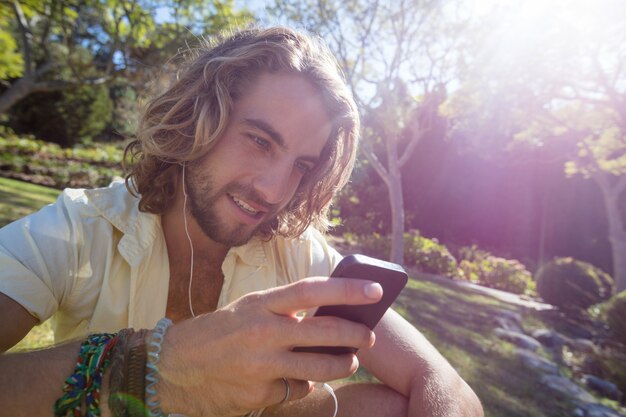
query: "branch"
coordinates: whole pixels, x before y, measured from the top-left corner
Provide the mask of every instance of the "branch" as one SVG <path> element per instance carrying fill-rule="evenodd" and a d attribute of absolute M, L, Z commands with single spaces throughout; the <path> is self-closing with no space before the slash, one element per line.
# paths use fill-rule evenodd
<path fill-rule="evenodd" d="M 621 94 L 616 91 L 615 86 L 610 83 L 608 79 L 607 75 L 602 66 L 598 60 L 597 54 L 594 54 L 593 59 L 594 66 L 598 74 L 600 83 L 604 88 L 609 99 L 613 106 L 613 108 L 620 116 L 622 123 L 626 123 L 626 113 L 623 109 L 622 100 Z"/>
<path fill-rule="evenodd" d="M 398 162 L 400 169 L 407 163 L 415 149 L 418 143 L 421 141 L 425 134 L 429 129 L 419 129 L 417 134 L 413 135 L 401 157 Z"/>
<path fill-rule="evenodd" d="M 28 22 L 24 14 L 22 9 L 17 0 L 13 0 L 12 4 L 16 17 L 20 31 L 22 39 L 23 47 L 23 53 L 25 68 L 25 72 L 27 76 L 32 74 L 32 60 L 31 53 L 32 31 L 30 30 Z"/>
<path fill-rule="evenodd" d="M 103 84 L 110 80 L 110 77 L 100 77 L 96 78 L 93 78 L 81 80 L 80 82 L 69 81 L 59 80 L 54 80 L 37 82 L 33 84 L 32 92 L 50 92 L 62 90 L 80 86 L 85 85 L 98 85 Z"/>
<path fill-rule="evenodd" d="M 390 187 L 390 182 L 389 173 L 378 159 L 377 155 L 368 147 L 370 146 L 363 145 L 362 149 L 365 154 L 366 158 L 368 159 L 387 187 Z"/>

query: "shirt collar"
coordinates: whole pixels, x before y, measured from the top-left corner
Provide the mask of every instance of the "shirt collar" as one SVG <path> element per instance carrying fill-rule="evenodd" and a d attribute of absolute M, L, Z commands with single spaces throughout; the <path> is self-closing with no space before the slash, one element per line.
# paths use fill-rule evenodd
<path fill-rule="evenodd" d="M 85 194 L 94 208 L 116 228 L 122 232 L 123 236 L 119 243 L 120 252 L 131 266 L 137 266 L 141 260 L 153 243 L 158 233 L 162 233 L 160 223 L 160 216 L 139 211 L 138 205 L 139 199 L 131 194 L 127 189 L 124 182 L 117 181 L 112 183 L 109 187 L 86 190 Z"/>
<path fill-rule="evenodd" d="M 237 257 L 244 263 L 253 266 L 262 266 L 267 264 L 268 260 L 266 253 L 266 242 L 256 236 L 247 243 L 241 246 L 230 248 L 227 257 Z"/>

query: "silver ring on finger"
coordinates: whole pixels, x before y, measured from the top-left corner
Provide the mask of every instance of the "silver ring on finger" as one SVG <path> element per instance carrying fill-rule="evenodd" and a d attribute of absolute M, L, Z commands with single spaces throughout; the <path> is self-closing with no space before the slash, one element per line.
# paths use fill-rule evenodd
<path fill-rule="evenodd" d="M 291 389 L 289 381 L 285 378 L 281 378 L 285 386 L 285 390 L 286 390 L 284 398 L 281 400 L 279 404 L 281 404 L 288 401 L 291 394 Z"/>

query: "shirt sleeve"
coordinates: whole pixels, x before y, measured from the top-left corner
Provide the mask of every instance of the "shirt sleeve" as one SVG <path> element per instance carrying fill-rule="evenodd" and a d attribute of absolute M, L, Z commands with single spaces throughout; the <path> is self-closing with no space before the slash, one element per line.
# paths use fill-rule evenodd
<path fill-rule="evenodd" d="M 70 190 L 61 194 L 55 203 L 47 206 L 35 213 L 18 220 L 0 229 L 0 291 L 20 304 L 41 322 L 52 316 L 66 297 L 70 294 L 73 284 L 73 279 L 79 272 L 77 247 L 81 237 L 81 231 L 76 220 L 75 206 L 70 195 Z"/>

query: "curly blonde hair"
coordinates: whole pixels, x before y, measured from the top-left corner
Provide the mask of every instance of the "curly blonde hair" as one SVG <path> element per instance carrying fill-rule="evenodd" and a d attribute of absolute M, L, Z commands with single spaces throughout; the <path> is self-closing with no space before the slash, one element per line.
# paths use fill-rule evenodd
<path fill-rule="evenodd" d="M 126 182 L 129 191 L 140 198 L 139 210 L 162 215 L 173 201 L 182 164 L 199 159 L 209 151 L 226 129 L 234 103 L 245 94 L 248 86 L 262 73 L 286 72 L 302 76 L 318 88 L 333 123 L 331 137 L 322 152 L 319 164 L 301 183 L 293 199 L 273 223 L 260 232 L 269 237 L 279 234 L 288 237 L 299 236 L 310 224 L 324 232 L 328 226 L 327 213 L 333 195 L 345 185 L 351 173 L 356 156 L 360 124 L 356 105 L 334 57 L 319 39 L 285 27 L 263 29 L 248 29 L 237 32 L 213 45 L 208 44 L 195 51 L 194 59 L 187 61 L 178 80 L 166 91 L 148 105 L 140 121 L 136 137 L 125 149 L 125 161 L 130 161 Z"/>

